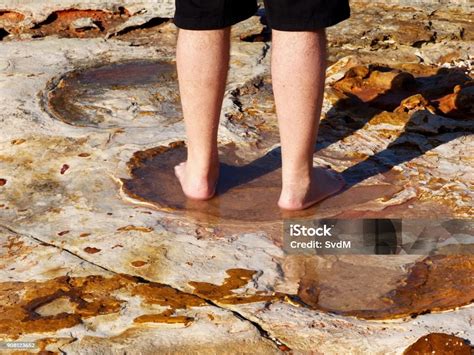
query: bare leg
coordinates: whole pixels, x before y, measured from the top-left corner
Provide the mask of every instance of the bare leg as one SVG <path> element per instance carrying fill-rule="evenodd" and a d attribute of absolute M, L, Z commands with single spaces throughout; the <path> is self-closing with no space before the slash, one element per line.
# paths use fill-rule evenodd
<path fill-rule="evenodd" d="M 229 64 L 230 36 L 230 28 L 206 31 L 179 30 L 177 49 L 177 66 L 180 92 L 187 137 L 187 161 L 175 166 L 175 172 L 187 197 L 199 200 L 205 200 L 210 198 L 214 195 L 219 171 L 217 144 L 217 133 L 219 120 Z"/>
<path fill-rule="evenodd" d="M 278 204 L 282 209 L 295 210 L 304 209 L 340 190 L 344 185 L 342 178 L 335 177 L 322 168 L 312 168 L 313 156 L 319 125 L 324 88 L 326 61 L 326 37 L 324 29 L 316 31 L 308 32 L 294 32 L 273 30 L 272 45 L 272 77 L 274 94 L 277 110 L 282 149 L 282 190 Z"/>

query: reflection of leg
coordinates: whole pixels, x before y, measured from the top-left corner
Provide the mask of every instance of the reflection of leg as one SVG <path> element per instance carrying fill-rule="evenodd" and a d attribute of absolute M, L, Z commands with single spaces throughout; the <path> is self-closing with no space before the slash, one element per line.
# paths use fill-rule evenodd
<path fill-rule="evenodd" d="M 186 129 L 188 153 L 186 162 L 181 163 L 175 167 L 175 172 L 186 195 L 191 198 L 204 200 L 213 197 L 218 176 L 217 132 L 229 61 L 230 28 L 204 31 L 179 30 L 177 49 L 177 66 L 180 92 Z"/>
<path fill-rule="evenodd" d="M 325 29 L 314 31 L 304 32 L 282 31 L 273 30 L 272 59 L 272 79 L 280 132 L 282 149 L 282 192 L 278 203 L 281 208 L 293 210 L 304 209 L 338 191 L 344 186 L 342 178 L 335 177 L 322 168 L 312 168 L 312 161 L 317 134 L 323 97 L 326 60 L 326 40 Z"/>

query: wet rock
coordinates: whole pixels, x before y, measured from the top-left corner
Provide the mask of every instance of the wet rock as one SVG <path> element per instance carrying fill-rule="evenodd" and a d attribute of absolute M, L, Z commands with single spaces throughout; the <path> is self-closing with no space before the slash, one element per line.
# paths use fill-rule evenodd
<path fill-rule="evenodd" d="M 85 259 L 96 260 L 99 255 L 110 256 L 110 261 L 115 264 L 118 257 L 124 262 L 120 263 L 123 273 L 138 273 L 143 277 L 171 276 L 170 283 L 178 275 L 182 286 L 190 280 L 199 281 L 215 281 L 209 272 L 212 268 L 214 277 L 221 277 L 222 271 L 238 266 L 255 270 L 267 269 L 264 278 L 260 277 L 262 291 L 277 277 L 273 257 L 282 252 L 263 236 L 252 237 L 243 235 L 235 241 L 229 240 L 223 243 L 212 242 L 212 238 L 202 238 L 196 246 L 189 245 L 186 234 L 181 239 L 176 237 L 180 227 L 168 227 L 162 218 L 173 217 L 165 212 L 160 213 L 148 208 L 142 208 L 119 196 L 120 187 L 108 173 L 117 174 L 117 166 L 113 159 L 101 162 L 102 167 L 111 170 L 97 170 L 97 151 L 90 150 L 96 158 L 86 159 L 76 156 L 85 149 L 81 141 L 67 140 L 66 145 L 60 143 L 61 139 L 45 140 L 30 139 L 21 145 L 8 145 L 13 148 L 24 147 L 24 151 L 10 162 L 23 169 L 23 176 L 32 183 L 25 185 L 15 183 L 3 196 L 8 203 L 9 210 L 2 211 L 2 224 L 19 218 L 29 221 L 12 225 L 25 231 L 35 230 L 39 235 L 46 236 L 59 245 L 76 245 L 75 252 L 80 253 Z M 56 153 L 74 163 L 75 169 L 69 174 L 59 175 L 56 166 L 50 170 L 42 159 L 53 162 L 57 161 Z M 259 243 L 263 243 L 261 248 L 267 251 L 257 259 L 252 257 Z M 149 253 L 138 253 L 138 246 L 142 243 L 148 244 Z M 234 259 L 236 246 L 236 242 L 243 252 L 238 259 Z M 39 169 L 30 169 L 34 161 L 46 168 L 43 172 Z M 183 273 L 174 274 L 166 272 L 176 267 L 183 268 Z M 202 279 L 200 267 L 207 264 L 206 278 Z M 102 251 L 94 254 L 87 253 L 84 248 L 94 248 Z M 44 150 L 36 149 L 37 146 L 50 146 L 43 158 L 38 154 L 45 154 Z M 147 263 L 138 268 L 130 263 L 139 260 Z M 206 252 L 215 248 L 215 257 L 210 260 Z M 104 223 L 97 224 L 98 218 L 103 219 Z M 178 259 L 169 259 L 170 255 L 175 255 Z M 195 267 L 190 267 L 186 262 L 192 262 Z M 188 291 L 192 291 L 192 286 L 187 286 Z M 45 221 L 55 219 L 55 223 Z M 183 247 L 188 251 L 182 254 Z M 17 215 L 18 210 L 25 211 Z M 110 244 L 110 237 L 115 241 Z M 114 248 L 117 244 L 124 246 Z M 33 201 L 32 196 L 39 199 Z M 173 265 L 166 266 L 170 261 Z M 74 223 L 80 219 L 81 223 Z"/>
<path fill-rule="evenodd" d="M 470 355 L 472 352 L 471 347 L 466 340 L 453 335 L 438 333 L 433 333 L 422 337 L 404 351 L 404 355 L 415 355 L 439 353 L 443 354 L 445 353 L 463 355 Z"/>
<path fill-rule="evenodd" d="M 0 228 L 0 253 L 2 257 L 0 279 L 0 332 L 3 340 L 34 341 L 41 351 L 66 351 L 77 352 L 78 347 L 93 352 L 122 344 L 124 349 L 148 353 L 152 347 L 156 351 L 168 351 L 172 345 L 168 341 L 171 337 L 179 342 L 178 347 L 184 351 L 195 351 L 204 346 L 209 350 L 219 348 L 224 341 L 227 346 L 243 349 L 247 352 L 265 352 L 278 353 L 278 348 L 260 335 L 252 325 L 237 318 L 229 312 L 207 304 L 204 300 L 194 295 L 181 292 L 165 285 L 146 281 L 127 275 L 121 275 L 107 271 L 58 248 L 40 244 L 32 238 Z M 233 333 L 231 343 L 226 339 Z M 209 339 L 202 344 L 203 339 Z"/>
<path fill-rule="evenodd" d="M 208 203 L 191 204 L 183 196 L 172 171 L 172 167 L 185 159 L 184 148 L 174 144 L 171 149 L 160 147 L 136 154 L 129 165 L 131 173 L 135 175 L 134 180 L 126 180 L 124 184 L 125 191 L 138 200 L 151 202 L 161 208 L 171 207 L 179 210 L 185 208 L 189 211 L 201 212 L 206 209 L 205 214 L 226 219 L 247 220 L 241 210 L 250 211 L 249 218 L 256 220 L 270 220 L 272 215 L 281 217 L 278 209 L 260 208 L 253 197 L 260 185 L 269 187 L 260 193 L 263 201 L 278 201 L 280 165 L 278 151 L 264 150 L 278 142 L 278 128 L 272 96 L 271 83 L 268 78 L 257 77 L 231 93 L 235 111 L 227 114 L 225 124 L 228 129 L 242 137 L 251 144 L 251 148 L 226 146 L 222 148 L 222 175 L 226 176 L 227 186 L 218 186 L 218 195 L 230 191 L 224 196 Z M 321 121 L 320 139 L 323 146 L 340 137 L 332 137 L 335 129 L 347 124 L 346 117 L 341 117 L 337 112 L 346 110 L 344 101 L 347 101 L 351 116 L 365 114 L 366 119 L 370 119 L 368 129 L 375 129 L 383 134 L 385 128 L 392 126 L 392 130 L 400 130 L 407 129 L 412 132 L 425 132 L 440 133 L 449 126 L 464 127 L 467 135 L 472 129 L 470 122 L 450 123 L 450 119 L 432 115 L 436 112 L 444 113 L 438 106 L 439 97 L 448 91 L 459 82 L 472 81 L 466 75 L 459 72 L 442 71 L 438 72 L 432 67 L 400 65 L 411 72 L 373 65 L 351 67 L 342 79 L 333 83 L 331 86 L 342 93 L 337 96 L 335 109 L 327 113 L 332 116 Z M 411 160 L 414 153 L 400 136 L 391 146 L 397 149 L 397 159 L 401 158 L 400 152 Z M 262 180 L 252 179 L 248 186 L 244 180 L 239 181 L 239 168 L 242 176 L 249 176 L 245 169 L 254 169 L 253 177 L 262 176 Z M 341 163 L 335 152 L 329 152 L 323 149 L 322 156 L 327 166 L 330 158 L 336 158 Z M 415 150 L 423 152 L 433 147 L 422 142 L 414 144 Z M 339 203 L 345 197 L 335 197 L 326 202 L 331 206 L 331 202 Z M 443 120 L 434 128 L 434 117 Z M 350 181 L 358 178 L 346 175 L 346 180 Z M 368 106 L 380 109 L 389 111 L 373 111 Z M 160 181 L 165 183 L 158 186 L 152 181 Z M 339 118 L 344 119 L 339 126 L 336 122 Z M 153 192 L 147 190 L 146 186 L 153 186 Z M 301 214 L 307 216 L 315 211 L 309 211 Z M 356 97 L 360 102 L 355 102 L 351 97 Z M 364 127 L 362 123 L 353 127 Z M 384 136 L 390 139 L 394 134 Z M 414 114 L 421 111 L 421 115 Z"/>
<path fill-rule="evenodd" d="M 221 147 L 221 179 L 218 185 L 216 198 L 204 202 L 187 200 L 183 194 L 173 171 L 174 166 L 185 159 L 185 148 L 183 142 L 176 142 L 167 146 L 162 146 L 143 151 L 136 152 L 128 164 L 132 179 L 122 179 L 122 189 L 134 202 L 151 204 L 162 211 L 172 210 L 182 215 L 208 223 L 246 223 L 258 221 L 267 222 L 277 222 L 285 218 L 302 218 L 317 215 L 322 216 L 333 216 L 345 212 L 364 210 L 364 205 L 375 198 L 385 199 L 386 202 L 379 201 L 381 210 L 394 201 L 390 197 L 402 190 L 401 186 L 386 184 L 354 187 L 327 199 L 310 209 L 289 214 L 278 209 L 277 204 L 281 183 L 281 161 L 278 149 L 259 156 L 251 150 L 245 152 L 245 147 L 229 144 Z M 332 157 L 323 156 L 318 160 L 321 165 Z M 330 161 L 335 164 L 340 161 L 339 157 Z M 373 209 L 377 209 L 374 204 Z"/>
<path fill-rule="evenodd" d="M 350 302 L 349 297 L 341 295 L 341 291 L 337 292 L 337 286 L 319 284 L 318 280 L 328 275 L 308 277 L 300 284 L 299 295 L 304 302 L 318 309 L 330 310 L 339 314 L 356 316 L 360 318 L 371 319 L 390 319 L 417 315 L 425 313 L 442 311 L 446 309 L 451 309 L 471 303 L 474 298 L 474 277 L 473 268 L 474 258 L 467 256 L 439 256 L 430 257 L 413 264 L 405 280 L 398 280 L 396 288 L 390 290 L 374 301 L 360 296 Z M 336 279 L 338 274 L 347 276 L 346 267 L 338 269 L 325 271 Z M 360 309 L 356 310 L 348 308 L 361 302 L 368 302 Z M 357 287 L 363 287 L 364 281 L 362 276 L 361 280 L 352 280 Z M 326 302 L 334 308 L 323 306 Z M 358 268 L 357 273 L 363 272 L 363 268 Z M 383 279 L 388 279 L 386 274 Z M 374 294 L 380 292 L 374 290 Z"/>
<path fill-rule="evenodd" d="M 1 178 L 0 223 L 7 228 L 0 266 L 0 280 L 16 297 L 2 303 L 11 314 L 25 315 L 14 301 L 34 306 L 24 327 L 33 327 L 33 322 L 52 331 L 19 335 L 18 340 L 37 340 L 44 351 L 105 353 L 118 346 L 126 352 L 215 352 L 216 347 L 234 352 L 271 353 L 286 349 L 330 353 L 400 353 L 426 333 L 451 333 L 472 341 L 472 283 L 470 254 L 454 257 L 472 246 L 469 235 L 447 226 L 431 226 L 406 242 L 424 252 L 427 236 L 436 234 L 441 244 L 430 257 L 413 255 L 383 256 L 286 256 L 282 250 L 281 218 L 275 204 L 280 179 L 278 169 L 266 174 L 261 173 L 279 165 L 278 135 L 269 74 L 271 47 L 264 24 L 256 16 L 234 30 L 230 71 L 218 135 L 225 172 L 232 176 L 226 180 L 246 182 L 224 193 L 238 203 L 212 203 L 193 207 L 183 198 L 171 167 L 184 158 L 184 131 L 176 99 L 174 64 L 176 29 L 167 19 L 173 2 L 125 2 L 122 8 L 99 2 L 21 2 L 15 10 L 26 17 L 8 26 L 0 62 Z M 469 61 L 471 28 L 467 15 L 446 10 L 429 13 L 411 8 L 354 6 L 357 16 L 330 29 L 331 63 L 314 164 L 342 173 L 350 189 L 315 206 L 306 217 L 359 218 L 389 217 L 468 218 L 472 215 L 472 140 Z M 162 101 L 149 95 L 154 90 L 165 91 Z M 73 10 L 44 23 L 52 13 Z M 171 107 L 161 118 L 158 110 L 168 103 Z M 44 39 L 28 41 L 33 31 Z M 17 334 L 20 328 L 2 328 Z M 154 110 L 153 116 L 136 114 Z M 46 298 L 37 300 L 36 291 Z"/>

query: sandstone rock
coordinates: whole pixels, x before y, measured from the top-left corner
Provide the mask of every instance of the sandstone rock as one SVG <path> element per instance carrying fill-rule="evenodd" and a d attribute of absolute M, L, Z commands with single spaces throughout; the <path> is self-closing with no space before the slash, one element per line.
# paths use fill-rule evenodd
<path fill-rule="evenodd" d="M 41 351 L 62 351 L 74 353 L 115 353 L 119 348 L 123 351 L 137 351 L 147 354 L 172 351 L 180 353 L 195 352 L 203 353 L 225 347 L 230 354 L 237 350 L 246 353 L 279 353 L 278 349 L 270 340 L 263 338 L 252 324 L 236 317 L 230 312 L 211 305 L 201 298 L 181 292 L 165 285 L 145 282 L 129 275 L 120 275 L 85 261 L 77 256 L 48 244 L 40 243 L 30 236 L 23 236 L 1 227 L 0 234 L 1 265 L 0 300 L 0 336 L 3 341 L 34 341 Z"/>
<path fill-rule="evenodd" d="M 193 353 L 228 352 L 277 353 L 288 348 L 297 352 L 399 354 L 419 338 L 430 333 L 455 333 L 464 339 L 473 340 L 472 321 L 472 255 L 447 256 L 473 245 L 470 230 L 443 226 L 423 227 L 404 237 L 406 250 L 435 233 L 440 244 L 431 257 L 409 254 L 394 256 L 370 255 L 286 255 L 283 251 L 282 218 L 268 207 L 278 192 L 279 141 L 269 73 L 271 43 L 258 16 L 234 28 L 231 63 L 219 131 L 220 150 L 229 165 L 250 164 L 267 157 L 253 180 L 228 193 L 234 204 L 191 206 L 184 201 L 170 168 L 183 157 L 184 130 L 179 107 L 174 66 L 176 27 L 165 20 L 171 16 L 171 2 L 124 2 L 123 9 L 99 2 L 25 2 L 12 4 L 2 14 L 2 25 L 10 35 L 1 43 L 0 68 L 0 222 L 2 228 L 1 290 L 3 313 L 27 318 L 23 325 L 2 324 L 7 339 L 37 340 L 43 350 L 96 354 L 124 351 Z M 461 12 L 457 23 L 450 11 L 431 14 L 418 10 L 381 6 L 330 30 L 331 58 L 319 137 L 314 163 L 343 174 L 349 189 L 294 217 L 345 218 L 468 218 L 472 215 L 473 181 L 470 70 L 441 64 L 467 60 L 472 44 L 466 37 L 473 29 Z M 44 23 L 42 39 L 15 41 L 56 12 L 59 28 Z M 103 30 L 93 19 L 101 15 Z M 381 25 L 393 20 L 390 28 Z M 356 15 L 364 7 L 354 7 Z"/>
<path fill-rule="evenodd" d="M 404 351 L 404 354 L 409 355 L 432 353 L 443 353 L 464 354 L 468 355 L 471 354 L 471 346 L 463 339 L 452 335 L 437 333 L 433 333 L 422 337 Z"/>

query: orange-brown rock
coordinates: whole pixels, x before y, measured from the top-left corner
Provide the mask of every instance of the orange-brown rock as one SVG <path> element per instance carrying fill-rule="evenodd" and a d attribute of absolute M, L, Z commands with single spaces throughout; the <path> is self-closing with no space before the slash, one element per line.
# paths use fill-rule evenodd
<path fill-rule="evenodd" d="M 406 349 L 403 354 L 406 355 L 423 355 L 434 354 L 457 355 L 471 355 L 473 350 L 466 340 L 453 335 L 440 333 L 431 333 L 420 338 Z"/>

